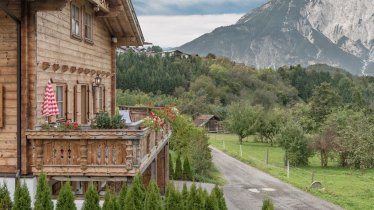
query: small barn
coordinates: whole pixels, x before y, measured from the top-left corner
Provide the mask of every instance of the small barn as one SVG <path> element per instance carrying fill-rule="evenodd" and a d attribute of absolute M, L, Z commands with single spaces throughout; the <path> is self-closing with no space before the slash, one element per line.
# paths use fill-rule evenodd
<path fill-rule="evenodd" d="M 220 118 L 214 115 L 198 115 L 194 120 L 195 125 L 199 127 L 204 127 L 208 133 L 209 132 L 214 133 L 223 131 L 223 127 L 222 127 L 220 122 Z"/>

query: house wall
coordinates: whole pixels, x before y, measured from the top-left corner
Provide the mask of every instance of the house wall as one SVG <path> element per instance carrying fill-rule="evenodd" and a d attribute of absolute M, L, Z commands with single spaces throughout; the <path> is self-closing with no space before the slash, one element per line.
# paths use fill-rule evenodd
<path fill-rule="evenodd" d="M 94 116 L 94 112 L 92 102 L 94 101 L 92 83 L 97 75 L 88 70 L 111 72 L 112 66 L 115 62 L 112 62 L 111 51 L 113 50 L 111 42 L 111 36 L 100 18 L 93 16 L 93 44 L 86 43 L 84 39 L 80 40 L 71 37 L 70 22 L 70 2 L 62 11 L 56 12 L 52 11 L 44 12 L 37 12 L 36 17 L 36 23 L 37 27 L 36 31 L 37 51 L 37 68 L 36 101 L 37 105 L 36 112 L 36 124 L 40 124 L 43 119 L 41 114 L 45 88 L 50 78 L 56 83 L 65 83 L 67 87 L 67 110 L 69 119 L 73 118 L 74 112 L 75 88 L 78 84 L 88 84 L 90 90 L 89 103 L 89 111 L 91 120 Z M 113 91 L 111 87 L 112 81 L 112 75 L 110 76 L 102 76 L 102 83 L 105 87 L 105 111 L 111 112 L 111 96 Z M 87 2 L 82 4 L 83 1 L 71 1 L 82 7 L 83 10 L 92 11 L 92 5 Z M 43 63 L 48 63 L 52 66 L 43 71 Z M 53 64 L 59 64 L 59 69 L 55 72 L 53 68 Z M 84 26 L 81 21 L 81 32 L 83 38 L 83 33 Z M 77 69 L 74 73 L 70 70 L 73 66 Z M 65 72 L 62 68 L 64 66 L 68 68 Z M 79 67 L 84 71 L 79 73 Z"/>
<path fill-rule="evenodd" d="M 17 149 L 16 151 L 17 143 L 17 76 L 17 37 L 16 22 L 5 13 L 4 11 L 0 10 L 0 87 L 2 90 L 0 94 L 1 98 L 0 107 L 1 120 L 0 125 L 0 173 L 15 173 L 17 161 Z M 19 4 L 15 1 L 10 1 L 9 8 L 10 12 L 19 17 L 20 13 Z"/>

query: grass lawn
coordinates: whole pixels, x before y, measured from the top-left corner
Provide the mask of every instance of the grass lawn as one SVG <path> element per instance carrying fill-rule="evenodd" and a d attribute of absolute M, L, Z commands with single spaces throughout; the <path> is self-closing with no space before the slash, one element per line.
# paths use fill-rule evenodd
<path fill-rule="evenodd" d="M 250 138 L 242 144 L 243 157 L 240 156 L 240 144 L 237 136 L 229 134 L 210 134 L 210 144 L 215 147 L 238 159 L 262 170 L 303 190 L 311 193 L 317 196 L 334 203 L 346 209 L 363 210 L 369 210 L 374 209 L 374 169 L 370 170 L 362 171 L 343 168 L 339 168 L 335 162 L 329 162 L 329 167 L 325 168 L 320 168 L 320 159 L 318 154 L 309 159 L 310 164 L 306 167 L 298 168 L 291 167 L 290 172 L 290 177 L 287 179 L 287 173 L 283 165 L 284 152 L 282 148 L 276 147 L 270 147 L 268 144 L 252 142 Z M 323 190 L 315 190 L 309 188 L 312 178 L 313 171 L 314 173 L 314 180 L 320 181 L 325 189 Z M 265 163 L 266 153 L 269 148 L 269 157 L 268 161 L 269 165 Z"/>

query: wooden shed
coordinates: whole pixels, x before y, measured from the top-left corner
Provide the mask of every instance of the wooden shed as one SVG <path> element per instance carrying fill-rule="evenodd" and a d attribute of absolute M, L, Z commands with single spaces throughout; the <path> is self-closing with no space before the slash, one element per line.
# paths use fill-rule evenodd
<path fill-rule="evenodd" d="M 220 118 L 214 115 L 198 115 L 194 120 L 195 125 L 200 127 L 204 127 L 205 128 L 207 132 L 217 133 L 218 132 L 222 132 L 223 130 L 223 128 L 221 124 L 220 123 Z"/>

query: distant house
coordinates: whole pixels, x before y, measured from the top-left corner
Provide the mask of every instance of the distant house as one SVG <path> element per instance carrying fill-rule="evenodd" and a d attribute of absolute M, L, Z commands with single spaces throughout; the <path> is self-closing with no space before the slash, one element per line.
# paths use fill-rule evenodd
<path fill-rule="evenodd" d="M 220 123 L 220 118 L 214 115 L 200 115 L 194 119 L 194 124 L 199 127 L 203 127 L 205 128 L 207 132 L 222 132 L 223 130 L 223 128 Z"/>
<path fill-rule="evenodd" d="M 162 53 L 162 57 L 171 56 L 169 57 L 173 56 L 181 59 L 188 59 L 192 57 L 192 55 L 188 54 L 178 50 L 173 50 L 171 51 L 166 51 Z"/>

